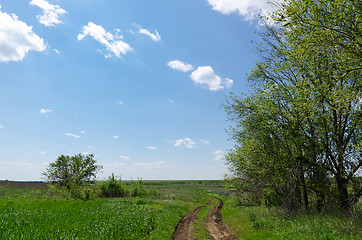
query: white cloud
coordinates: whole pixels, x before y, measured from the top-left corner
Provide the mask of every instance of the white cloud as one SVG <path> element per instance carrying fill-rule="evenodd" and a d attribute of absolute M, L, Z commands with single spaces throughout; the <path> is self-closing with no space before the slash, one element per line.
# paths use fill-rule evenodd
<path fill-rule="evenodd" d="M 79 132 L 82 134 L 86 134 L 86 132 L 82 130 Z"/>
<path fill-rule="evenodd" d="M 189 138 L 182 138 L 184 139 L 175 140 L 175 142 L 174 146 L 177 147 L 193 148 L 197 147 L 196 146 L 196 143 L 194 142 Z"/>
<path fill-rule="evenodd" d="M 160 41 L 161 39 L 161 37 L 156 29 L 155 28 L 155 33 L 151 33 L 149 30 L 145 29 L 140 26 L 139 27 L 139 33 L 149 36 L 153 41 Z"/>
<path fill-rule="evenodd" d="M 177 60 L 174 60 L 167 63 L 167 64 L 170 68 L 181 71 L 186 72 L 193 70 L 194 68 L 191 64 L 185 63 L 181 61 Z"/>
<path fill-rule="evenodd" d="M 199 141 L 203 144 L 209 145 L 211 143 L 207 140 L 201 140 Z"/>
<path fill-rule="evenodd" d="M 46 26 L 54 26 L 58 24 L 63 22 L 59 20 L 59 17 L 67 12 L 58 5 L 54 5 L 44 0 L 32 0 L 29 5 L 32 5 L 37 6 L 43 10 L 43 15 L 38 15 L 37 18 L 40 23 Z"/>
<path fill-rule="evenodd" d="M 216 91 L 224 89 L 224 84 L 225 86 L 230 87 L 231 86 L 233 81 L 232 80 L 227 78 L 223 80 L 217 75 L 214 73 L 213 69 L 209 66 L 199 66 L 196 70 L 191 73 L 190 78 L 196 83 L 212 91 Z"/>
<path fill-rule="evenodd" d="M 121 159 L 128 160 L 130 160 L 130 157 L 123 155 L 122 155 L 118 157 Z"/>
<path fill-rule="evenodd" d="M 118 136 L 113 136 L 114 139 L 118 139 L 120 137 Z"/>
<path fill-rule="evenodd" d="M 267 2 L 276 2 L 276 0 L 208 0 L 208 2 L 212 7 L 212 9 L 221 13 L 225 15 L 230 15 L 228 14 L 236 13 L 241 16 L 246 20 L 253 20 L 257 15 L 268 16 L 271 12 L 275 11 L 275 7 Z"/>
<path fill-rule="evenodd" d="M 56 49 L 53 49 L 53 51 L 59 55 L 60 55 L 60 51 Z"/>
<path fill-rule="evenodd" d="M 94 38 L 94 39 L 100 43 L 105 46 L 108 52 L 104 57 L 108 58 L 113 56 L 120 57 L 121 52 L 124 55 L 128 52 L 132 50 L 132 49 L 129 44 L 125 43 L 127 42 L 122 41 L 123 37 L 119 35 L 117 30 L 116 36 L 110 33 L 105 31 L 105 30 L 102 26 L 94 24 L 93 22 L 88 22 L 88 26 L 83 26 L 82 31 L 77 37 L 79 41 L 83 39 L 85 36 L 89 35 Z"/>
<path fill-rule="evenodd" d="M 233 85 L 233 80 L 228 78 L 224 78 L 226 79 L 223 79 L 223 83 L 227 88 L 231 88 Z"/>
<path fill-rule="evenodd" d="M 1 123 L 0 125 L 0 129 L 3 128 L 5 128 Z"/>
<path fill-rule="evenodd" d="M 28 26 L 25 22 L 20 21 L 16 15 L 14 14 L 9 15 L 9 14 L 0 11 L 0 62 L 21 61 L 30 50 L 39 51 L 39 52 L 43 51 L 47 48 L 44 43 L 44 40 L 34 33 L 32 29 L 32 26 Z"/>
<path fill-rule="evenodd" d="M 215 158 L 215 160 L 223 160 L 225 156 L 224 152 L 221 150 L 217 150 L 214 152 Z"/>
<path fill-rule="evenodd" d="M 117 104 L 121 104 L 121 105 L 125 103 L 122 101 L 117 101 Z"/>
<path fill-rule="evenodd" d="M 40 151 L 39 154 L 46 154 L 46 152 L 44 151 Z"/>
<path fill-rule="evenodd" d="M 50 109 L 42 109 L 44 108 L 40 109 L 39 113 L 40 112 L 42 114 L 44 114 L 52 112 L 52 110 Z"/>
<path fill-rule="evenodd" d="M 150 150 L 156 150 L 157 149 L 156 146 L 147 146 L 146 148 Z"/>
<path fill-rule="evenodd" d="M 80 136 L 78 135 L 73 134 L 69 133 L 65 133 L 66 136 L 70 136 L 76 138 L 80 138 Z"/>
<path fill-rule="evenodd" d="M 169 99 L 168 103 L 169 102 L 171 104 L 175 103 L 174 102 L 174 100 L 173 99 Z"/>
<path fill-rule="evenodd" d="M 158 161 L 156 162 L 144 162 L 134 163 L 135 166 L 139 166 L 147 168 L 160 168 L 167 163 L 163 161 Z"/>

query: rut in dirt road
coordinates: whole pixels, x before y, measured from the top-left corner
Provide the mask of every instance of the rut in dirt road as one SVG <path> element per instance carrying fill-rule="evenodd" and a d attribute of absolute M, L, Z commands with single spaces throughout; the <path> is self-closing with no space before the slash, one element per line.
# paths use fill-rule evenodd
<path fill-rule="evenodd" d="M 183 217 L 181 221 L 178 224 L 175 230 L 173 239 L 176 240 L 188 240 L 190 235 L 191 229 L 194 222 L 197 217 L 198 213 L 204 208 L 211 205 L 212 203 L 212 198 L 211 200 L 210 198 L 208 203 L 193 210 Z"/>
<path fill-rule="evenodd" d="M 209 233 L 214 240 L 236 240 L 238 239 L 234 236 L 223 222 L 223 218 L 222 215 L 221 210 L 223 206 L 223 202 L 222 200 L 217 198 L 218 202 L 217 206 L 214 207 L 208 214 L 206 226 Z"/>

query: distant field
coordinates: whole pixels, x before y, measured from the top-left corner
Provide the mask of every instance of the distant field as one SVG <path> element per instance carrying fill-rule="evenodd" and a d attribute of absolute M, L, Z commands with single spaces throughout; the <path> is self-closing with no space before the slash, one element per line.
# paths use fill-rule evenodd
<path fill-rule="evenodd" d="M 3 180 L 5 181 L 0 181 L 0 186 L 4 187 L 21 188 L 42 189 L 46 189 L 48 188 L 46 183 L 42 182 L 23 182 L 9 181 Z"/>

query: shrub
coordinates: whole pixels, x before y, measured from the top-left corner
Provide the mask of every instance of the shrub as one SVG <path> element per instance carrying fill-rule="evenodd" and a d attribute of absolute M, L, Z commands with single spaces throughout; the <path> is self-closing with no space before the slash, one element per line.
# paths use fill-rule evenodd
<path fill-rule="evenodd" d="M 112 172 L 112 175 L 108 180 L 104 181 L 102 181 L 100 185 L 101 195 L 104 197 L 110 198 L 119 197 L 123 197 L 127 195 L 127 192 L 125 187 L 121 181 L 120 177 L 119 179 L 117 179 Z"/>

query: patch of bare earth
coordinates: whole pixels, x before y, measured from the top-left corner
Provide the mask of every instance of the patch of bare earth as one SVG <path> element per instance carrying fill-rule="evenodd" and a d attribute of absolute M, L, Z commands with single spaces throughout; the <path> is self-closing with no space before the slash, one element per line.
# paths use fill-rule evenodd
<path fill-rule="evenodd" d="M 175 230 L 173 239 L 176 240 L 188 240 L 191 232 L 192 226 L 197 217 L 198 213 L 204 208 L 211 205 L 212 203 L 212 199 L 210 199 L 208 203 L 193 210 L 183 217 L 179 223 L 178 224 Z"/>
<path fill-rule="evenodd" d="M 223 218 L 222 215 L 221 210 L 223 206 L 223 201 L 220 199 L 216 199 L 219 201 L 217 205 L 211 210 L 210 210 L 208 214 L 206 226 L 209 233 L 214 240 L 236 240 L 238 239 L 234 236 L 223 222 Z"/>

